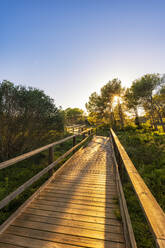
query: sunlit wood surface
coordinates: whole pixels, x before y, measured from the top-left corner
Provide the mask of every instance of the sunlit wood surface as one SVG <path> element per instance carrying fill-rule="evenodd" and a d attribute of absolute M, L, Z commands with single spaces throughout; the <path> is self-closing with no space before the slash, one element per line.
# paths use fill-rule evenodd
<path fill-rule="evenodd" d="M 115 180 L 114 169 L 112 164 L 110 147 L 108 138 L 95 136 L 88 146 L 74 154 L 72 158 L 66 162 L 65 168 L 40 194 L 6 230 L 0 237 L 0 247 L 7 248 L 25 247 L 34 248 L 88 247 L 109 248 L 124 248 L 125 245 L 122 226 L 121 222 L 117 219 L 116 214 L 119 208 L 117 204 L 117 192 Z"/>

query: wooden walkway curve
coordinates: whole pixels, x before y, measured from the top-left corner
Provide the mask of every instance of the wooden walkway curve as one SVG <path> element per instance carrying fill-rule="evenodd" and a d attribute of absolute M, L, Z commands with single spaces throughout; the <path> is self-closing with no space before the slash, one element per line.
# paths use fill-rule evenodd
<path fill-rule="evenodd" d="M 103 137 L 95 136 L 86 148 L 81 149 L 72 156 L 61 168 L 50 183 L 44 189 L 24 210 L 8 228 L 3 233 L 0 237 L 0 248 L 17 248 L 21 247 L 36 248 L 88 247 L 109 248 L 122 248 L 126 247 L 123 232 L 122 222 L 117 219 L 116 214 L 119 210 L 117 202 L 117 189 L 115 177 L 115 173 L 112 161 L 110 148 L 109 138 Z"/>

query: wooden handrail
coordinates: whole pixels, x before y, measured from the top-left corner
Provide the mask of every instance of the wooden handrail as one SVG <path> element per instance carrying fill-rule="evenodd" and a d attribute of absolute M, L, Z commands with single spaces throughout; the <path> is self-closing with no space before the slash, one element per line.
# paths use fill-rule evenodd
<path fill-rule="evenodd" d="M 113 142 L 111 142 L 111 146 L 112 156 L 115 168 L 116 181 L 118 194 L 119 198 L 119 202 L 120 210 L 122 218 L 123 224 L 123 228 L 126 245 L 127 248 L 137 248 L 136 241 L 135 239 L 133 230 L 131 220 L 129 214 L 125 197 L 121 181 L 119 171 L 118 165 L 115 154 L 114 146 Z"/>
<path fill-rule="evenodd" d="M 6 197 L 2 200 L 0 202 L 0 209 L 1 209 L 5 206 L 17 196 L 23 192 L 25 190 L 31 185 L 39 179 L 39 178 L 52 169 L 58 164 L 65 158 L 73 151 L 79 146 L 85 142 L 88 138 L 90 136 L 88 136 L 79 143 L 70 149 L 64 154 L 61 156 L 56 160 L 49 165 L 27 181 L 19 187 L 13 192 L 11 193 Z"/>
<path fill-rule="evenodd" d="M 111 133 L 114 144 L 118 150 L 119 154 L 121 158 L 127 173 L 132 184 L 141 206 L 144 212 L 154 237 L 157 247 L 161 248 L 165 248 L 165 215 L 163 211 L 152 194 L 149 189 L 146 185 L 141 177 L 133 164 L 130 159 L 124 148 L 121 144 L 118 138 L 112 129 L 111 128 Z"/>
<path fill-rule="evenodd" d="M 69 140 L 75 138 L 73 137 L 79 136 L 88 132 L 90 130 L 88 129 L 78 134 L 70 136 L 58 141 L 52 143 L 42 147 L 36 149 L 32 151 L 21 155 L 6 161 L 0 163 L 0 169 L 2 169 L 14 164 L 18 162 L 22 161 L 46 150 L 57 145 L 65 142 Z M 91 127 L 90 131 L 92 129 Z"/>

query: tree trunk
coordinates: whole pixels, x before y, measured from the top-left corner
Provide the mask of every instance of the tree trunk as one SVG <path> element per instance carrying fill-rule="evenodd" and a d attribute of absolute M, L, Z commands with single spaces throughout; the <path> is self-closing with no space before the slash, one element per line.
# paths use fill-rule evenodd
<path fill-rule="evenodd" d="M 155 107 L 155 109 L 158 115 L 159 120 L 162 126 L 164 133 L 165 131 L 165 123 L 164 125 L 163 120 L 160 110 L 161 110 L 159 104 L 158 105 L 155 101 L 155 105 L 154 103 Z"/>
<path fill-rule="evenodd" d="M 140 130 L 141 127 L 139 117 L 137 108 L 134 109 L 135 114 L 136 118 L 135 116 L 135 125 L 137 125 Z"/>
<path fill-rule="evenodd" d="M 123 130 L 124 126 L 124 121 L 122 108 L 120 102 L 118 102 L 118 107 L 119 115 L 121 123 L 121 127 Z"/>
<path fill-rule="evenodd" d="M 154 114 L 154 108 L 153 99 L 152 96 L 150 101 L 151 105 L 151 114 L 153 122 L 154 127 L 156 131 L 158 130 L 157 125 L 155 121 Z"/>
<path fill-rule="evenodd" d="M 154 129 L 157 131 L 158 130 L 157 125 L 155 122 L 152 111 L 150 114 L 150 121 L 152 126 L 154 126 Z"/>
<path fill-rule="evenodd" d="M 156 110 L 158 114 L 159 119 L 163 129 L 163 132 L 165 132 L 165 123 L 164 125 L 163 120 L 160 112 L 157 108 Z"/>

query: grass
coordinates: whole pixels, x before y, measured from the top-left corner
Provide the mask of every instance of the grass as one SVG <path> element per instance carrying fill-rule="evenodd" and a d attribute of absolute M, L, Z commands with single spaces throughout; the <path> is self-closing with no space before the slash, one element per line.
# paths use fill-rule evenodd
<path fill-rule="evenodd" d="M 4 199 L 8 194 L 12 192 L 32 177 L 47 166 L 48 166 L 48 150 L 47 150 L 30 158 L 13 165 L 7 168 L 2 169 L 0 175 L 0 200 Z M 26 190 L 18 196 L 5 207 L 0 211 L 0 224 L 2 224 L 17 208 L 37 190 L 49 177 L 49 173 L 47 173 L 43 176 L 36 182 Z M 62 155 L 72 147 L 72 139 L 68 141 L 59 145 L 55 146 L 54 153 L 54 160 L 55 160 Z M 72 154 L 71 154 L 56 166 L 54 170 L 57 170 L 68 158 L 72 156 Z M 82 136 L 78 136 L 77 138 L 76 136 L 76 144 L 80 142 L 83 139 Z M 82 146 L 84 147 L 88 143 L 91 138 L 91 136 L 85 143 L 75 150 L 77 150 Z"/>

